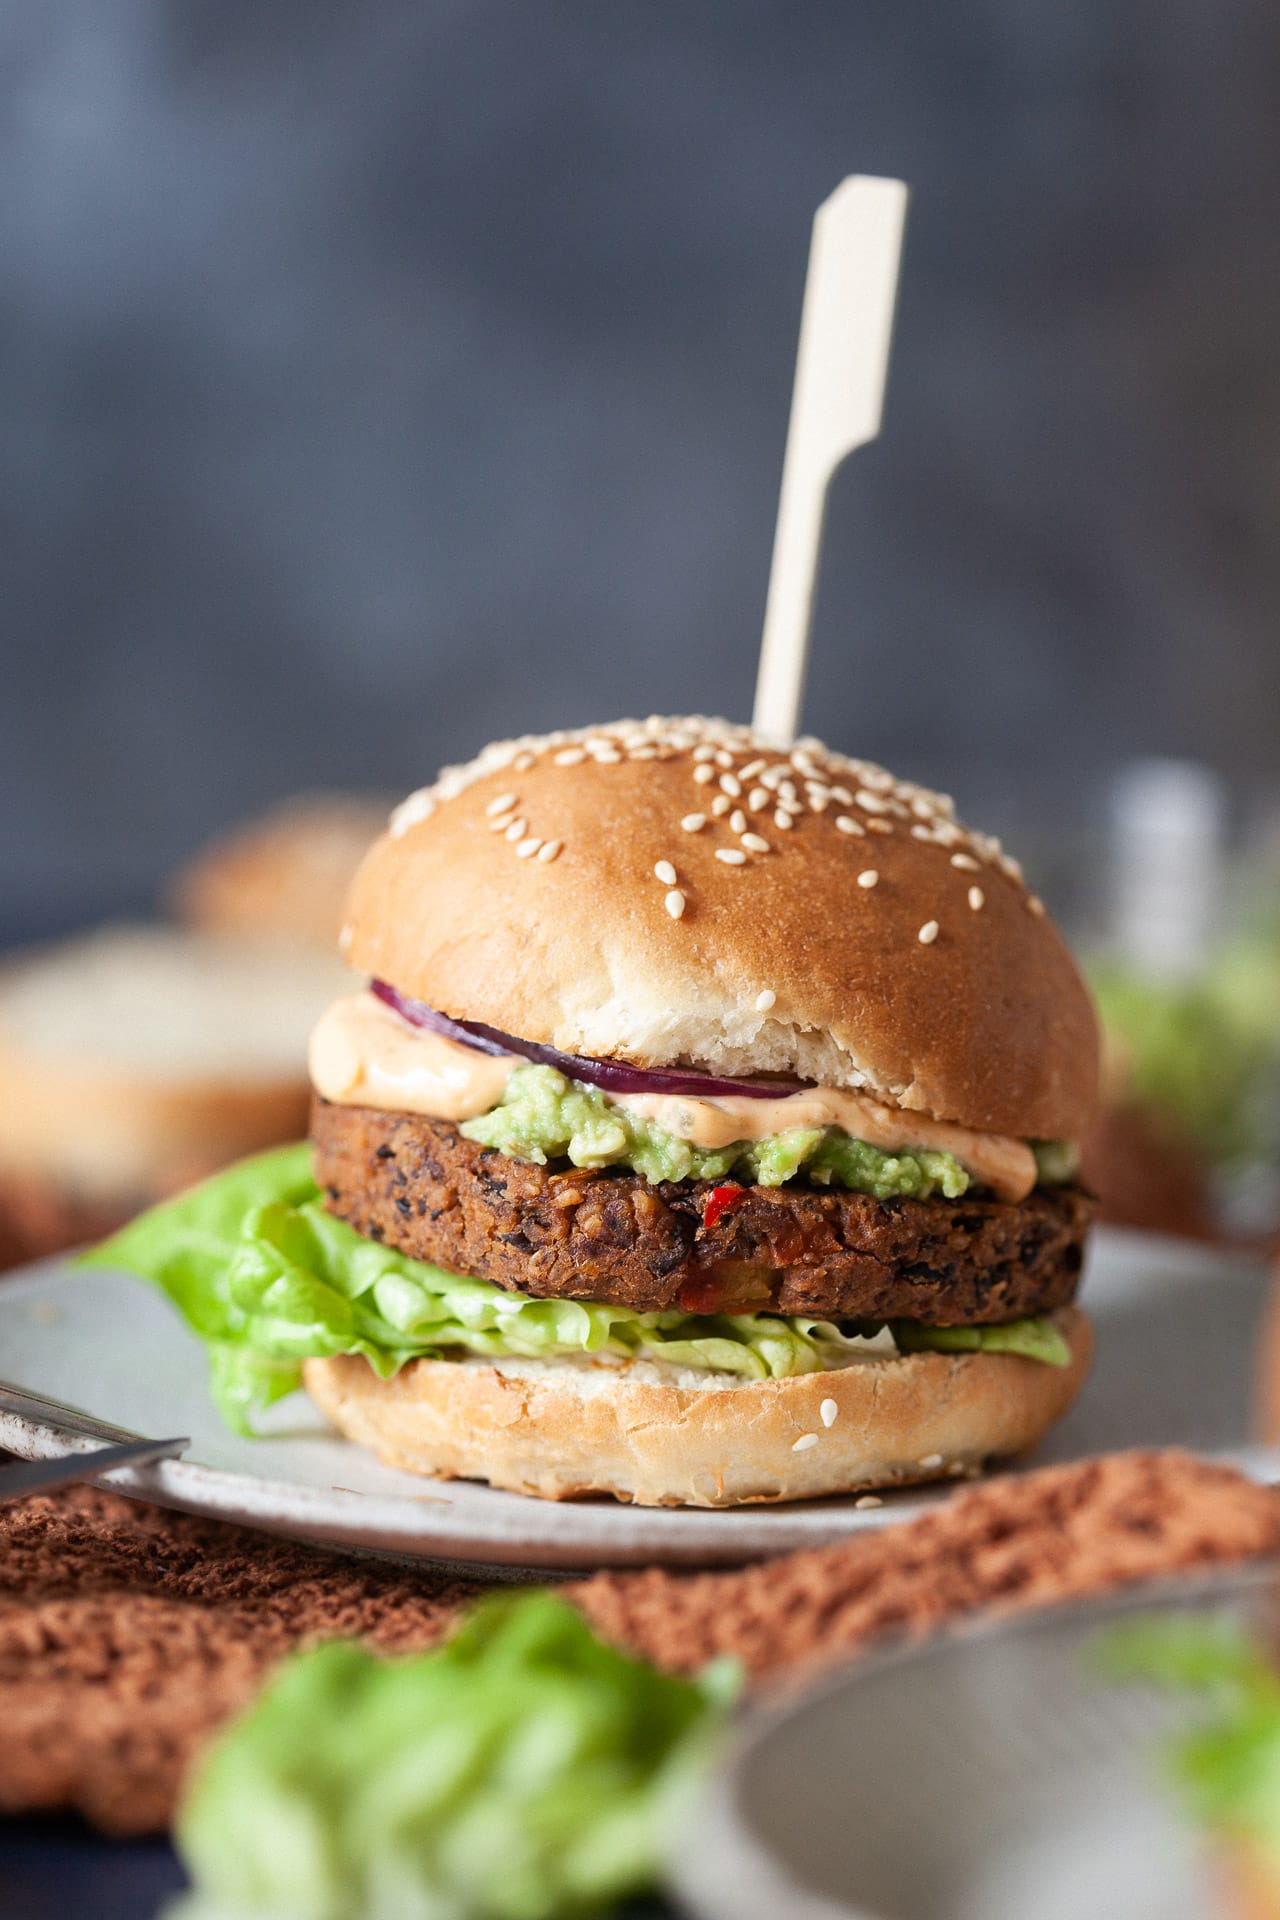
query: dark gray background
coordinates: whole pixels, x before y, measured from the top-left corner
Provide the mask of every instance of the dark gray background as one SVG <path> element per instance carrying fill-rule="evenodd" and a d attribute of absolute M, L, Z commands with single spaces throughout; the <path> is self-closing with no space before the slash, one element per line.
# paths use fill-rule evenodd
<path fill-rule="evenodd" d="M 274 796 L 315 782 L 407 787 L 498 733 L 659 708 L 749 713 L 811 211 L 847 170 L 900 172 L 915 188 L 885 439 L 845 471 L 834 499 L 807 722 L 834 742 L 948 786 L 997 825 L 1086 824 L 1109 771 L 1134 750 L 1199 751 L 1249 788 L 1273 774 L 1280 704 L 1280 11 L 1271 0 L 870 0 L 350 0 L 9 0 L 0 7 L 0 486 L 5 563 L 0 769 L 0 888 L 7 926 L 49 927 L 144 899 L 195 839 Z"/>

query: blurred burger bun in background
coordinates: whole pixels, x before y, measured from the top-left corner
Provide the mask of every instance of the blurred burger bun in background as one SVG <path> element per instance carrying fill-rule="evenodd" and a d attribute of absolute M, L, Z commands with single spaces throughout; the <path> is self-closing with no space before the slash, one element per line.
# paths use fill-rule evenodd
<path fill-rule="evenodd" d="M 353 875 L 369 845 L 385 826 L 391 802 L 372 795 L 340 792 L 314 792 L 286 799 L 265 814 L 222 833 L 181 868 L 168 889 L 174 917 L 193 929 L 225 936 L 273 937 L 333 950 L 341 922 L 342 906 Z"/>
<path fill-rule="evenodd" d="M 33 1257 L 107 1230 L 144 1206 L 238 1157 L 305 1132 L 307 1112 L 306 1045 L 309 1026 L 344 978 L 338 965 L 321 955 L 282 954 L 279 946 L 150 926 L 120 926 L 7 959 L 0 973 L 0 1204 L 15 1257 Z"/>
<path fill-rule="evenodd" d="M 167 894 L 180 925 L 112 926 L 42 948 L 7 956 L 0 968 L 0 1266 L 42 1256 L 109 1231 L 141 1208 L 238 1157 L 300 1136 L 306 1129 L 309 1097 L 306 1063 L 307 1035 L 328 1000 L 351 983 L 335 947 L 343 899 L 362 854 L 386 822 L 387 805 L 368 794 L 315 793 L 284 801 L 262 817 L 221 835 L 180 869 Z"/>

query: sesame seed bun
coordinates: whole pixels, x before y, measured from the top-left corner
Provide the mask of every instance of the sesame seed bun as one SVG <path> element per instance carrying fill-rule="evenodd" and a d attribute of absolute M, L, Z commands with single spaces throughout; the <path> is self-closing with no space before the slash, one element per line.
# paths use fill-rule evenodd
<path fill-rule="evenodd" d="M 349 962 L 453 1017 L 478 1021 L 561 1050 L 655 1066 L 681 1063 L 735 1078 L 768 1072 L 872 1092 L 900 1106 L 981 1130 L 1031 1138 L 1077 1138 L 1087 1130 L 1096 1104 L 1099 1042 L 1091 1002 L 1064 943 L 997 842 L 959 826 L 946 799 L 805 741 L 790 756 L 723 722 L 673 718 L 502 743 L 405 801 L 363 862 L 350 892 L 343 946 Z"/>
<path fill-rule="evenodd" d="M 949 1477 L 1028 1450 L 1075 1400 L 1087 1372 L 1092 1350 L 1092 1327 L 1079 1309 L 1065 1308 L 1052 1317 L 1071 1347 L 1071 1364 L 1058 1368 L 1009 1354 L 929 1352 L 863 1362 L 830 1372 L 759 1382 L 638 1363 L 620 1368 L 568 1361 L 462 1359 L 413 1361 L 383 1382 L 359 1355 L 305 1362 L 305 1387 L 333 1424 L 391 1466 L 434 1477 L 471 1479 L 550 1500 L 604 1493 L 645 1506 L 730 1506 L 852 1493 Z"/>

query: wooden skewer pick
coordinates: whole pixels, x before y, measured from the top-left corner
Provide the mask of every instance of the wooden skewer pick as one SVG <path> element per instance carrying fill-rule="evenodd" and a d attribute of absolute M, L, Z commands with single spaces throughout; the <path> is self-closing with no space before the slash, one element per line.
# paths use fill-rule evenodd
<path fill-rule="evenodd" d="M 878 436 L 887 374 L 908 189 L 900 180 L 850 175 L 818 209 L 814 220 L 753 717 L 754 729 L 779 746 L 792 744 L 801 715 L 810 631 L 828 493 L 834 473 L 850 452 Z"/>

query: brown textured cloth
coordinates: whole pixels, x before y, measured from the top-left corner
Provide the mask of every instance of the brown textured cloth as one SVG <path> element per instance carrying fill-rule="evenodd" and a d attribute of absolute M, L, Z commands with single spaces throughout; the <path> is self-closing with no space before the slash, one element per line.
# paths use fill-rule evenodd
<path fill-rule="evenodd" d="M 165 1827 L 190 1759 L 222 1720 L 249 1700 L 272 1665 L 291 1648 L 338 1635 L 357 1636 L 386 1653 L 405 1653 L 434 1644 L 478 1589 L 432 1571 L 350 1560 L 83 1489 L 0 1508 L 0 1811 L 75 1807 L 106 1830 L 137 1835 Z M 1280 1501 L 1229 1470 L 1168 1452 L 1124 1455 L 987 1483 L 906 1524 L 738 1571 L 693 1574 L 650 1570 L 601 1574 L 562 1588 L 604 1636 L 670 1669 L 690 1670 L 716 1654 L 736 1654 L 757 1681 L 849 1658 L 888 1636 L 924 1635 L 975 1609 L 1025 1609 L 1180 1570 L 1280 1552 Z"/>

